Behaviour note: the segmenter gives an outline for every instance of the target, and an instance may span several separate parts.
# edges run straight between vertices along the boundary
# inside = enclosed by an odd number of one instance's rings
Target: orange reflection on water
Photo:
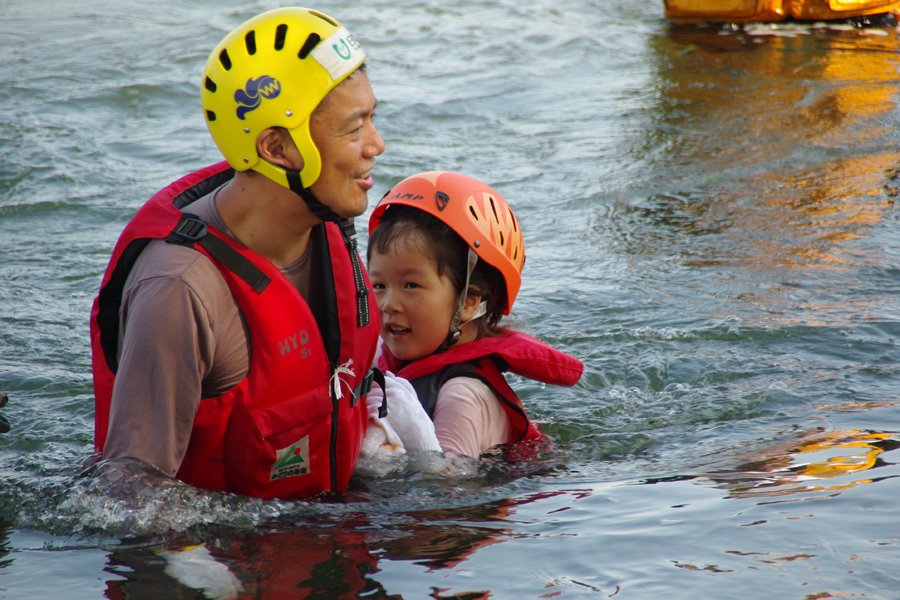
[[[846,260],[833,249],[879,221],[889,200],[885,195],[886,178],[897,164],[896,147],[881,141],[886,131],[879,118],[894,112],[900,87],[897,58],[899,45],[896,34],[874,38],[855,31],[827,33],[812,28],[795,37],[754,38],[737,32],[724,35],[712,29],[688,27],[671,29],[669,37],[657,41],[660,60],[658,89],[661,95],[660,120],[677,133],[665,141],[681,156],[712,176],[737,169],[738,178],[730,178],[712,189],[715,200],[687,207],[699,218],[694,228],[704,230],[704,217],[712,229],[724,232],[737,242],[738,258],[747,264],[803,265],[830,268]]]
[[[818,433],[769,451],[760,457],[727,470],[711,473],[707,476],[717,483],[719,488],[728,489],[730,498],[755,498],[783,496],[800,493],[839,492],[877,480],[870,475],[870,470],[890,464],[883,460],[882,453],[900,447],[900,442],[894,434],[870,431],[847,430],[824,434]],[[865,472],[866,477],[856,478],[852,476]]]
[[[662,189],[638,209],[640,224],[627,232],[627,253],[680,256],[682,263],[723,277],[715,295],[762,308],[768,314],[805,324],[844,324],[849,313],[859,317],[880,312],[868,296],[849,296],[840,289],[814,289],[803,286],[811,280],[825,288],[846,286],[846,279],[835,274],[852,274],[869,265],[879,266],[885,261],[880,247],[863,243],[893,207],[897,174],[897,145],[886,123],[892,121],[900,91],[897,56],[900,45],[895,30],[845,31],[794,25],[781,36],[764,36],[705,27],[671,27],[667,35],[653,39],[657,97],[652,126],[642,132],[643,139],[629,147],[639,163],[663,152],[671,159],[668,165],[648,164],[648,172],[662,172],[671,180],[656,182]]]

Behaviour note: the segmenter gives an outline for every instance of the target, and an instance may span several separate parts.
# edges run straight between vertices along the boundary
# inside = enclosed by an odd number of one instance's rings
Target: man
[[[326,15],[300,7],[265,12],[238,27],[215,48],[206,64],[201,99],[209,130],[227,161],[189,175],[156,194],[129,223],[118,242],[93,309],[91,322],[96,409],[95,447],[103,459],[136,458],[198,487],[270,498],[294,499],[345,489],[355,464],[366,428],[367,367],[372,363],[379,328],[374,299],[358,256],[351,218],[365,212],[375,158],[385,147],[372,122],[376,103],[364,66],[365,53],[348,31]]]

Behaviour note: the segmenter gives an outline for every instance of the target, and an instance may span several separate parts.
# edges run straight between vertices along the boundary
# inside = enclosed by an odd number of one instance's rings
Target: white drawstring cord
[[[341,383],[348,385],[348,389],[353,389],[340,378],[341,373],[346,375],[355,376],[355,372],[350,367],[353,362],[352,358],[345,363],[337,367],[332,375],[330,383],[331,383],[333,390],[333,394],[336,399],[340,400],[343,395]]]

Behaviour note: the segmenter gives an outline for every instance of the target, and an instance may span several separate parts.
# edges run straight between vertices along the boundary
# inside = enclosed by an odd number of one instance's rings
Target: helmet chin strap
[[[445,351],[457,343],[461,335],[461,326],[482,316],[488,311],[485,302],[480,302],[475,314],[465,322],[461,322],[461,315],[468,292],[470,278],[478,260],[477,254],[470,248],[468,248],[467,267],[465,284],[459,298],[455,312],[451,322],[451,329],[446,339],[443,343],[435,352],[435,354],[440,353]]]
[[[303,186],[299,170],[294,170],[283,168],[289,185],[290,189],[304,200],[312,213],[323,221],[339,223],[345,219],[335,213],[328,207],[319,201],[317,197],[312,193],[310,189]]]
[[[324,222],[332,222],[338,224],[348,252],[353,268],[358,307],[357,315],[358,327],[366,327],[370,322],[369,290],[366,286],[358,251],[355,226],[352,219],[342,217],[320,202],[310,189],[303,186],[300,175],[300,171],[283,168],[291,191],[297,194],[306,204],[312,213]]]

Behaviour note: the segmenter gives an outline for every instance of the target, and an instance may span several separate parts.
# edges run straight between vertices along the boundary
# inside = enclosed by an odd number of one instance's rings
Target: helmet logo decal
[[[334,81],[339,81],[351,73],[364,62],[366,55],[360,44],[345,28],[341,27],[311,51],[309,55],[325,69]]]
[[[240,106],[236,109],[237,116],[240,120],[244,120],[246,113],[254,110],[260,106],[263,98],[268,99],[273,99],[279,96],[282,88],[280,82],[273,77],[267,75],[263,75],[256,79],[250,78],[247,82],[244,89],[235,90],[234,99]]]
[[[418,194],[398,192],[388,197],[383,198],[380,202],[388,203],[392,200],[397,200],[397,199],[418,201],[424,198],[422,195]]]
[[[341,47],[336,44],[331,45],[335,51],[342,59],[347,60],[351,58],[352,53],[345,40],[341,39],[340,41]]]
[[[436,191],[436,201],[439,211],[443,211],[446,207],[450,199],[449,195],[440,191]]]

